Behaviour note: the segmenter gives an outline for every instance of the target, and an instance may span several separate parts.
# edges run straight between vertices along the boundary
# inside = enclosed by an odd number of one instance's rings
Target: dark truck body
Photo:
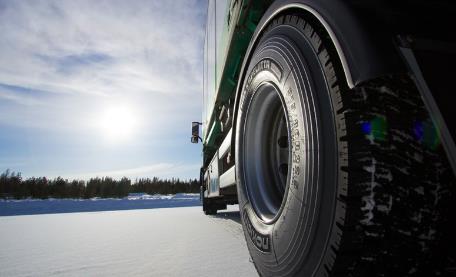
[[[456,120],[450,99],[453,92],[448,90],[452,85],[452,78],[455,74],[456,54],[456,38],[451,30],[456,12],[456,4],[451,1],[386,1],[300,0],[257,1],[243,0],[232,0],[221,6],[221,2],[209,1],[205,48],[204,109],[203,122],[203,161],[201,171],[201,182],[203,199],[209,200],[221,210],[226,204],[233,204],[237,203],[234,155],[234,134],[239,92],[244,77],[245,65],[255,45],[257,36],[271,19],[280,14],[294,10],[309,14],[318,24],[322,24],[335,44],[342,62],[348,87],[353,87],[380,76],[405,72],[411,73],[438,128],[441,142],[455,171],[455,149],[454,145]]]
[[[450,1],[334,0],[219,1],[209,0],[205,50],[203,121],[193,123],[192,143],[200,140],[198,126],[203,124],[203,160],[200,173],[203,208],[205,214],[212,215],[232,204],[238,203],[246,244],[259,276],[453,276],[456,271],[456,260],[452,250],[456,248],[455,229],[450,223],[456,206],[456,120],[453,109],[453,77],[456,73],[456,38],[451,30],[456,13],[456,4]]]

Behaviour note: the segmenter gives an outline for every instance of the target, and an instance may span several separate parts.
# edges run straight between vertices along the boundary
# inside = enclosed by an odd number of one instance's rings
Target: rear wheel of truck
[[[236,171],[240,212],[248,248],[258,273],[262,276],[419,276],[446,275],[454,265],[454,229],[450,230],[450,211],[455,209],[454,176],[446,160],[434,126],[413,83],[407,75],[383,77],[349,90],[346,85],[338,56],[330,40],[318,23],[299,15],[277,17],[266,29],[258,41],[248,64],[240,97],[235,131]]]
[[[217,208],[216,206],[211,199],[205,198],[203,196],[203,210],[206,215],[213,215],[217,214]]]

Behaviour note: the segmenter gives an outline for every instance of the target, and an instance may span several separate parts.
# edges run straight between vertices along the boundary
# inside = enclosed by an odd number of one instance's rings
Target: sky
[[[85,1],[78,0],[42,1],[38,0],[6,1],[0,0],[0,173],[8,169],[21,173],[23,177],[39,176],[84,179],[97,176],[126,177],[198,178],[201,161],[201,144],[190,144],[191,121],[201,121],[202,100],[203,52],[207,3],[203,0]]]

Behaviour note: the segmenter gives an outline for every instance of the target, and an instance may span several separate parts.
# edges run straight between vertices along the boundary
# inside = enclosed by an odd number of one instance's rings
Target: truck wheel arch
[[[393,73],[404,72],[405,68],[392,42],[392,36],[386,31],[378,32],[379,26],[375,26],[371,23],[364,25],[360,15],[352,9],[342,0],[327,0],[323,1],[313,0],[278,0],[273,3],[264,14],[256,28],[245,53],[236,87],[233,120],[233,132],[236,128],[237,110],[239,106],[239,98],[248,65],[259,38],[265,27],[276,18],[291,11],[302,13],[323,27],[337,51],[338,57],[343,68],[347,85],[350,89],[365,81],[381,76]],[[235,139],[233,135],[231,145],[235,145]],[[234,147],[230,150],[234,156]]]

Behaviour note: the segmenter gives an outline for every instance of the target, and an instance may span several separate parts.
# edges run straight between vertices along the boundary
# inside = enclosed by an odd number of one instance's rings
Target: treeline
[[[120,180],[116,180],[110,177],[97,178],[92,178],[88,181],[76,180],[69,181],[60,177],[53,179],[48,179],[45,177],[33,177],[25,179],[20,174],[7,170],[0,175],[0,198],[13,198],[17,199],[30,198],[38,198],[42,199],[51,198],[91,198],[95,197],[106,198],[120,198],[125,197],[130,193],[166,194],[185,193],[195,193],[199,192],[199,183],[196,179],[184,181],[177,178],[163,179],[155,177],[151,179],[147,178],[136,179],[133,185],[129,178],[124,177]]]

